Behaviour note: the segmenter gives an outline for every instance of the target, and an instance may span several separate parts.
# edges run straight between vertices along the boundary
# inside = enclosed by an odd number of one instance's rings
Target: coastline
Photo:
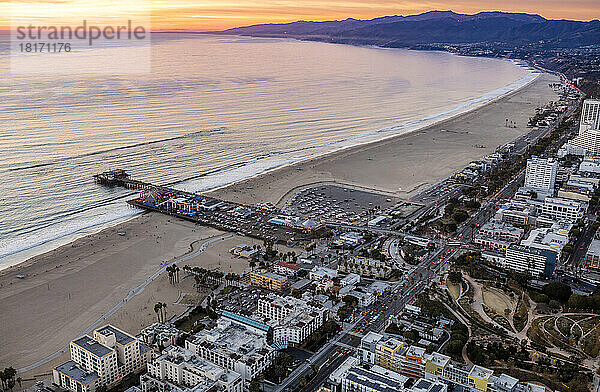
[[[182,180],[172,184],[186,191],[212,193],[219,190],[286,167],[317,159],[348,150],[355,149],[396,138],[400,138],[473,111],[519,91],[534,82],[540,76],[527,69],[525,74],[519,79],[467,101],[461,102],[455,107],[444,112],[432,114],[422,118],[405,122],[395,126],[383,129],[369,130],[364,133],[323,146],[318,146],[306,151],[294,151],[264,158],[249,161],[242,165],[237,165],[213,172]],[[93,224],[26,247],[8,254],[0,259],[0,272],[13,269],[31,259],[77,240],[129,221],[139,216],[142,210],[122,216],[118,216],[110,220]],[[506,59],[499,60],[511,62],[515,67],[524,68],[521,63]],[[386,48],[374,47],[383,50],[394,50],[394,48]]]
[[[470,117],[477,117],[477,113],[518,95],[522,91],[535,84],[548,92],[549,96],[555,96],[546,83],[557,80],[555,76],[545,73],[540,73],[531,81],[505,94],[492,99],[473,109],[451,115],[402,134],[394,135],[367,143],[357,144],[298,162],[293,162],[211,190],[206,193],[212,196],[243,203],[270,202],[280,206],[285,197],[293,194],[294,190],[312,184],[326,182],[355,187],[391,194],[407,199],[426,188],[462,169],[471,161],[494,151],[496,147],[511,141],[517,137],[528,132],[527,128],[521,126],[516,129],[496,127],[505,132],[505,136],[497,137],[492,133],[483,134],[479,140],[468,137],[460,141],[455,138],[447,138],[449,143],[472,142],[475,146],[477,141],[485,142],[485,148],[460,151],[463,159],[450,162],[452,170],[448,170],[442,167],[436,171],[437,175],[417,181],[400,181],[396,183],[408,182],[408,186],[390,186],[385,184],[389,179],[364,183],[360,178],[378,177],[364,173],[357,175],[344,175],[339,172],[344,160],[352,160],[352,156],[363,155],[360,159],[367,165],[373,165],[373,158],[365,155],[365,151],[373,151],[372,156],[378,155],[375,150],[396,147],[402,143],[413,146],[417,143],[421,145],[426,144],[423,136],[429,132],[438,133],[437,137],[460,132],[464,135],[469,135],[467,127],[458,131],[442,129],[448,125],[448,129]],[[525,111],[531,109],[531,113],[521,112],[522,125],[535,109],[525,107]],[[428,156],[414,156],[419,159],[428,159],[435,153],[442,153],[442,151],[431,151]],[[304,177],[296,181],[283,181],[283,177]],[[383,165],[376,165],[376,171],[384,171],[388,169]],[[543,97],[539,102],[540,107],[549,101]],[[354,170],[361,171],[362,168],[354,166]],[[268,189],[255,190],[264,186]],[[402,171],[403,167],[394,167]],[[265,185],[266,180],[270,185]],[[452,152],[448,151],[450,157]]]
[[[297,168],[309,162],[329,157],[346,152],[351,152],[365,148],[375,147],[379,144],[396,140],[400,140],[411,135],[445,123],[464,115],[482,108],[493,103],[517,93],[536,81],[544,73],[538,73],[535,77],[518,87],[484,102],[478,106],[470,107],[468,110],[452,112],[446,117],[438,114],[431,116],[434,120],[430,123],[424,124],[415,127],[403,133],[390,135],[379,139],[354,144],[329,151],[313,156],[295,161],[282,164],[255,174],[249,177],[244,178],[203,191],[202,192],[218,197],[219,192],[240,183],[251,183],[253,179],[291,167]],[[375,189],[355,184],[345,184],[358,188],[384,193],[394,193],[393,191],[380,189]],[[402,192],[405,194],[411,194],[419,190],[424,184],[415,186],[410,192]],[[324,181],[318,181],[313,184],[316,184]],[[288,193],[293,192],[292,188]],[[376,47],[380,49],[387,49],[383,48]]]
[[[0,272],[0,298],[3,304],[2,339],[9,343],[0,357],[1,361],[22,368],[59,350],[125,297],[127,293],[161,268],[162,262],[187,254],[192,243],[220,235],[216,230],[201,227],[159,214],[143,213],[115,226],[98,231]],[[208,193],[230,200],[255,203],[263,201],[280,202],[298,187],[313,183],[328,182],[351,185],[392,193],[407,198],[423,187],[434,183],[505,143],[529,131],[524,125],[534,108],[544,104],[555,96],[547,86],[548,82],[557,78],[541,73],[535,80],[477,108],[428,125],[411,132],[381,140],[345,148],[300,162],[284,165],[215,189]],[[165,273],[160,278],[107,321],[137,333],[142,323],[155,318],[150,308],[154,300],[168,302],[170,311],[178,309],[171,305],[179,296],[178,289],[164,282]],[[231,261],[224,245],[219,251],[194,261],[199,265],[229,263],[229,268],[243,268],[236,260]],[[503,127],[506,113],[520,125],[517,129]],[[52,361],[36,369],[35,375],[53,365]],[[26,274],[25,279],[17,279],[16,273]],[[35,353],[26,349],[31,346],[36,347]],[[123,237],[116,234],[122,231],[128,233]],[[135,315],[142,318],[129,321]],[[41,318],[45,323],[35,323]],[[473,147],[480,144],[486,148]]]

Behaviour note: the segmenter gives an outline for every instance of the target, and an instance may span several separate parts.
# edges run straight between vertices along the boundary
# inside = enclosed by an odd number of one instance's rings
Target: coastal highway
[[[176,259],[169,263],[167,263],[141,284],[129,292],[125,298],[106,313],[99,317],[98,319],[82,332],[80,336],[88,334],[105,322],[106,319],[115,313],[135,296],[144,291],[147,285],[154,281],[162,273],[170,266],[176,264],[189,260],[203,253],[208,247],[216,242],[232,237],[233,237],[233,234],[227,234],[209,239],[202,243],[199,249],[192,253],[188,254]],[[45,364],[50,361],[58,357],[69,350],[69,344],[58,351],[32,364],[16,370],[19,373],[27,372]]]

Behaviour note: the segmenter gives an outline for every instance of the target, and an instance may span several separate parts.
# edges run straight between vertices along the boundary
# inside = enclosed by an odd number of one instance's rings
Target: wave
[[[58,164],[66,161],[94,156],[108,153],[118,151],[126,150],[145,146],[173,141],[180,140],[200,135],[222,132],[223,128],[216,128],[218,129],[198,131],[183,135],[160,139],[123,146],[120,146],[106,149],[94,151],[82,154],[54,159],[50,161],[18,167],[8,168],[7,171],[18,171],[43,167]]]
[[[238,182],[287,165],[333,153],[341,150],[406,134],[475,109],[502,97],[523,87],[532,82],[539,74],[527,69],[527,75],[505,86],[460,104],[449,110],[426,116],[417,120],[403,122],[400,124],[316,145],[288,150],[273,151],[239,162],[223,165],[206,170],[201,174],[174,181],[164,185],[172,186],[176,185],[186,191],[203,192]],[[52,249],[88,234],[92,229],[98,231],[137,215],[140,211],[125,207],[119,207],[124,200],[133,194],[127,193],[116,197],[100,200],[101,205],[68,212],[54,218],[66,220],[59,224],[42,227],[30,225],[18,240],[6,239],[4,246],[0,241],[0,270],[16,264],[25,259]],[[7,169],[13,171],[32,169],[60,163],[68,160],[100,155],[106,153],[142,147],[159,143],[167,143],[213,132],[224,132],[223,127],[207,131],[199,131],[171,137],[91,152],[66,158],[61,158],[46,162]]]

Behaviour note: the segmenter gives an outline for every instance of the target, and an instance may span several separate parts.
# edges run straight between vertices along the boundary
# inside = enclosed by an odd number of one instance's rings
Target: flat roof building
[[[250,283],[255,286],[266,288],[270,290],[276,291],[280,291],[285,289],[289,286],[289,282],[287,277],[277,274],[269,272],[260,272],[254,271],[250,273]]]
[[[507,249],[503,267],[534,276],[552,276],[554,273],[558,259],[558,254],[554,251],[545,249],[541,249],[512,244]]]
[[[232,370],[242,375],[244,379],[250,381],[269,366],[276,353],[276,349],[268,343],[266,333],[260,333],[226,319],[219,319],[215,327],[208,330],[202,330],[186,340],[185,347],[197,356],[226,369]]]

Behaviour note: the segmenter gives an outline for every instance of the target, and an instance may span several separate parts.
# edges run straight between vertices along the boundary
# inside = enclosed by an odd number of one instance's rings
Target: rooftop
[[[469,373],[469,377],[472,377],[478,379],[486,380],[490,378],[492,376],[493,372],[492,370],[479,366],[475,365],[471,370]]]
[[[94,331],[105,336],[109,336],[114,333],[117,343],[122,345],[126,345],[134,341],[135,338],[114,327],[110,325],[106,326]]]
[[[429,360],[435,365],[442,367],[444,367],[449,363],[450,359],[451,358],[447,356],[436,352],[433,353],[432,353]]]
[[[98,342],[92,338],[86,335],[75,340],[70,343],[76,345],[98,357],[102,357],[111,353],[115,351],[114,350],[103,345]]]
[[[366,386],[373,391],[380,392],[393,392],[402,391],[408,378],[401,376],[405,378],[404,382],[397,378],[388,376],[388,374],[393,372],[380,373],[356,367],[351,367],[346,376],[347,379],[358,384]]]
[[[406,353],[407,356],[419,357],[423,357],[424,356],[426,351],[424,348],[416,346],[410,346]]]
[[[243,362],[253,362],[257,357],[262,357],[275,349],[266,342],[266,334],[255,332],[241,325],[235,324],[228,320],[221,319],[217,322],[217,326],[209,330],[204,330],[197,333],[188,339],[192,344],[205,346],[224,355]]]
[[[87,385],[99,379],[98,373],[94,372],[87,372],[79,367],[79,365],[73,361],[69,361],[55,368],[59,372],[64,374],[70,378],[73,379],[82,384]]]

